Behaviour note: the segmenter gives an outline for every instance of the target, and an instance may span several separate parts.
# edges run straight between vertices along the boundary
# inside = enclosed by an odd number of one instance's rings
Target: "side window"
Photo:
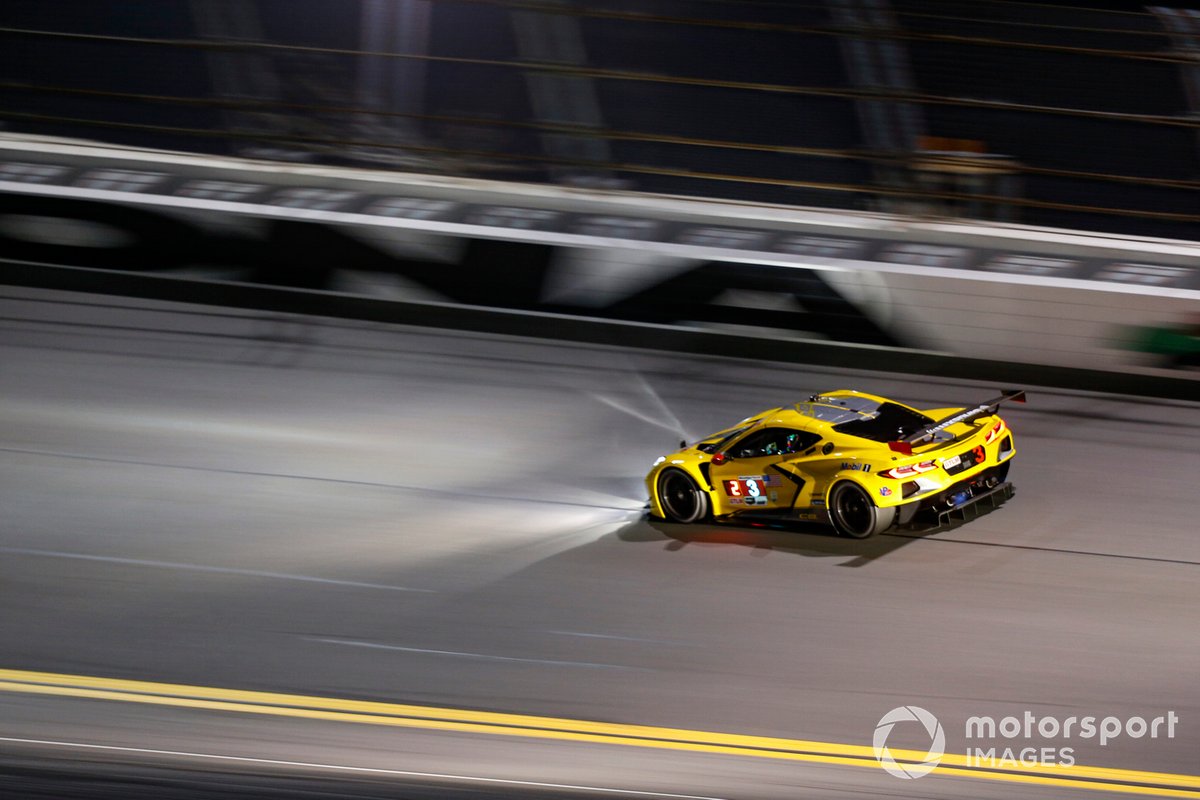
[[[813,433],[791,429],[779,428],[766,428],[750,434],[732,447],[730,455],[735,458],[752,458],[770,456],[781,456],[800,453],[819,442],[821,437]]]

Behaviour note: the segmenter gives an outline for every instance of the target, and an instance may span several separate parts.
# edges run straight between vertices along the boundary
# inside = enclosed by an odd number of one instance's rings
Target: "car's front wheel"
[[[896,520],[896,507],[882,508],[876,506],[864,489],[855,483],[845,481],[836,485],[830,494],[828,504],[831,518],[836,529],[841,533],[852,538],[863,539],[874,536],[888,529]]]
[[[661,507],[666,518],[671,521],[681,523],[692,523],[698,521],[707,515],[709,507],[708,497],[685,472],[674,469],[667,469],[662,472],[657,481],[658,495]]]

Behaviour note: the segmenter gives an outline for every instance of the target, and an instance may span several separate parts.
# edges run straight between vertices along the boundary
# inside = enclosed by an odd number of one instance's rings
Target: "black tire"
[[[657,486],[659,502],[666,519],[674,522],[687,524],[696,522],[707,516],[709,509],[709,498],[686,473],[676,469],[667,469],[660,474],[657,481]]]
[[[828,507],[833,524],[840,534],[857,539],[866,539],[881,533],[891,527],[895,521],[897,512],[895,507],[883,508],[876,506],[866,491],[857,484],[848,481],[844,481],[835,485],[829,496]]]

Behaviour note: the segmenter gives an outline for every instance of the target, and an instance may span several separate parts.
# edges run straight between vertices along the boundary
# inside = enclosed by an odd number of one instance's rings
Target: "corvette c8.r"
[[[984,499],[1001,502],[1013,493],[1006,476],[1016,451],[1013,434],[996,410],[1002,401],[1024,402],[1024,391],[1008,391],[973,408],[942,408],[919,410],[886,398],[849,389],[815,395],[794,405],[770,409],[658,459],[646,479],[652,516],[682,523],[748,517],[786,518],[826,522],[848,537],[865,538],[910,521],[923,509],[938,515],[967,508]]]

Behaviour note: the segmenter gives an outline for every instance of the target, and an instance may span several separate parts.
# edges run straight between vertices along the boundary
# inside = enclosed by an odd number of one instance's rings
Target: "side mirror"
[[[687,446],[687,444],[686,440],[681,440],[680,443],[680,448],[684,450]]]
[[[711,463],[714,465],[720,465],[732,460],[732,458],[723,452],[718,452],[712,456]]]

